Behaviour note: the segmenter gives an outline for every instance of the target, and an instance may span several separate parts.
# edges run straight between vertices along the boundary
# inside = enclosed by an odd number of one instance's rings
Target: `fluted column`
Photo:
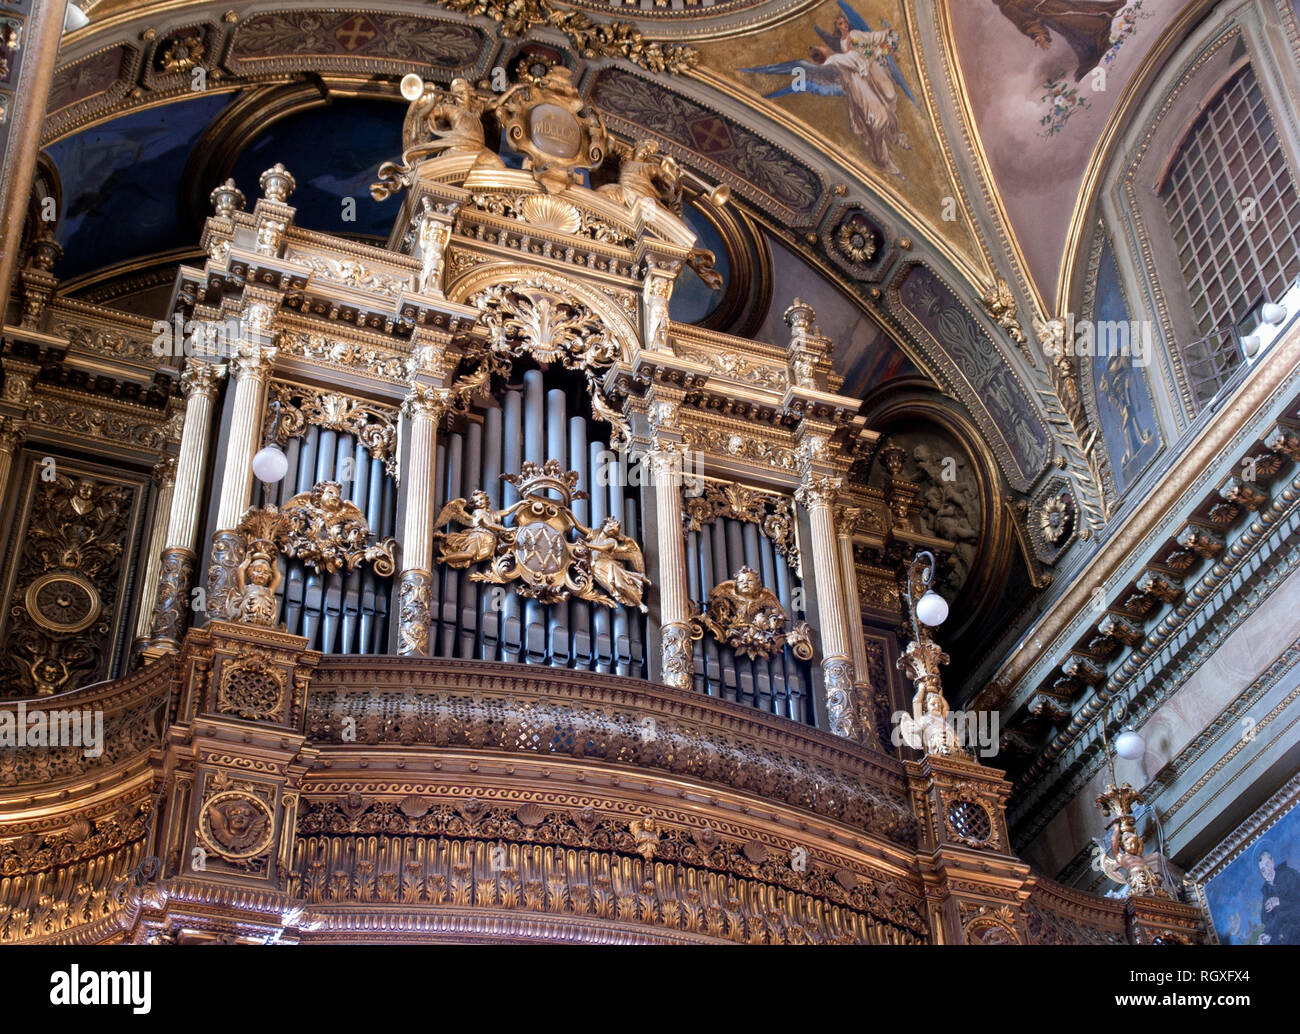
[[[232,593],[235,588],[236,571],[243,558],[244,542],[236,528],[250,504],[252,483],[252,458],[258,447],[262,432],[265,387],[277,353],[274,347],[245,341],[229,361],[234,396],[227,433],[225,462],[221,476],[219,503],[207,582],[207,600],[209,617],[234,620]],[[251,312],[247,323],[256,331],[264,331],[269,320]]]
[[[865,635],[861,618],[861,609],[856,580],[856,565],[853,546],[854,532],[862,512],[859,507],[837,506],[834,512],[840,561],[841,583],[844,591],[845,609],[854,674],[853,683],[853,696],[858,724],[857,733],[859,738],[869,745],[876,744],[871,706],[874,688],[869,683]]]
[[[149,588],[158,584],[163,552],[167,542],[177,466],[177,457],[166,456],[153,467],[152,476],[156,489],[154,515],[149,539],[145,553],[146,566],[141,583],[144,587],[137,616],[135,646],[140,648],[147,644],[153,627],[153,600],[147,595]]]
[[[156,584],[155,600],[149,619],[149,646],[145,651],[146,657],[176,650],[183,631],[196,558],[195,550],[208,457],[214,399],[224,371],[222,366],[189,358],[181,379],[186,406],[179,453],[175,460],[174,477],[167,502],[164,540],[159,550],[155,580],[144,584]],[[160,493],[158,513],[163,513],[164,501]]]
[[[433,528],[435,497],[436,429],[446,405],[445,390],[417,384],[408,395],[403,406],[403,435],[407,444],[401,475],[405,504],[401,538],[402,568],[399,580],[399,654],[428,657],[431,616]]]
[[[23,421],[11,416],[0,415],[0,507],[4,503],[16,453],[25,436],[25,425]]]
[[[681,501],[683,449],[679,416],[683,393],[656,386],[650,392],[648,413],[653,435],[653,447],[650,453],[656,510],[658,560],[656,578],[658,589],[663,683],[675,688],[691,689],[693,685],[692,622],[686,566]]]
[[[814,591],[818,604],[828,718],[832,733],[849,738],[858,738],[853,703],[854,667],[852,663],[839,550],[834,517],[834,502],[841,488],[840,478],[808,473],[795,496],[807,510],[810,523],[815,581]]]

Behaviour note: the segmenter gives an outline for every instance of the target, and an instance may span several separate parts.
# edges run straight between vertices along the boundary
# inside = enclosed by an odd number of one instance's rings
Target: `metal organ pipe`
[[[501,473],[518,473],[525,459],[540,464],[551,458],[579,474],[579,485],[591,498],[573,501],[574,517],[585,526],[596,527],[608,515],[620,516],[626,534],[640,534],[639,495],[626,489],[622,470],[610,466],[608,443],[591,437],[591,425],[586,415],[570,415],[569,394],[547,384],[542,370],[526,371],[521,386],[508,388],[500,395],[500,405],[484,409],[481,424],[471,421],[463,429],[438,435],[438,509],[452,498],[467,497],[480,488],[487,492],[494,508],[507,508],[519,500],[517,488],[500,480]],[[470,569],[459,573],[435,563],[433,612],[437,627],[430,643],[434,656],[461,656],[644,676],[644,632],[640,614],[575,600],[549,605],[520,597],[513,586],[495,586],[469,580]]]

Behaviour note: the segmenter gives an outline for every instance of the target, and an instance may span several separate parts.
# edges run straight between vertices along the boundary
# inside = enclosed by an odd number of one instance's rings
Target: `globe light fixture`
[[[287,474],[289,465],[287,455],[272,441],[254,455],[252,462],[253,473],[258,479],[267,484],[279,483]]]
[[[1243,338],[1241,342],[1243,351],[1247,358],[1254,358],[1259,352],[1261,344],[1261,340],[1259,336],[1255,335],[1251,335]]]
[[[1261,318],[1266,322],[1274,326],[1279,326],[1284,322],[1287,316],[1287,310],[1285,306],[1274,303],[1266,303],[1261,307],[1260,314]]]
[[[64,32],[69,32],[78,30],[88,25],[90,21],[89,17],[78,7],[74,4],[70,2],[66,9],[64,27]]]
[[[947,618],[949,614],[949,607],[945,599],[933,590],[928,590],[916,604],[916,613],[919,620],[929,627],[936,627],[942,624]]]
[[[1128,760],[1136,760],[1144,757],[1146,745],[1143,737],[1131,728],[1126,727],[1115,739],[1115,751],[1121,757]]]

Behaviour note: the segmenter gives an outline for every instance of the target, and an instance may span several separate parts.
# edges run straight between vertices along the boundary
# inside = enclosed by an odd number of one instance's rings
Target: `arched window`
[[[1277,300],[1300,271],[1300,249],[1296,243],[1300,225],[1300,199],[1266,102],[1250,64],[1238,71],[1201,113],[1181,142],[1160,192],[1170,224],[1196,327],[1203,337],[1182,348],[1188,378],[1198,403],[1206,403],[1220,390],[1243,359],[1237,329],[1263,301]]]

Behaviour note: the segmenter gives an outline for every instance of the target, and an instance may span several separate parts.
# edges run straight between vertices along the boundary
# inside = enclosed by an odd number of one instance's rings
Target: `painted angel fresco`
[[[910,145],[899,124],[898,109],[900,90],[914,104],[918,104],[896,61],[900,37],[885,21],[881,31],[873,31],[863,17],[842,0],[831,31],[813,26],[824,45],[810,45],[808,57],[769,65],[742,69],[745,73],[788,76],[792,82],[783,88],[764,95],[768,99],[805,91],[824,96],[844,96],[848,99],[851,129],[862,140],[872,164],[893,175],[902,175],[890,155],[891,146],[909,150]]]
[[[1098,65],[1112,46],[1112,23],[1115,17],[1128,4],[1130,0],[992,0],[1012,23],[1039,48],[1045,50],[1051,46],[1053,32],[1068,42],[1078,61],[1074,76],[1075,81],[1081,80]]]

